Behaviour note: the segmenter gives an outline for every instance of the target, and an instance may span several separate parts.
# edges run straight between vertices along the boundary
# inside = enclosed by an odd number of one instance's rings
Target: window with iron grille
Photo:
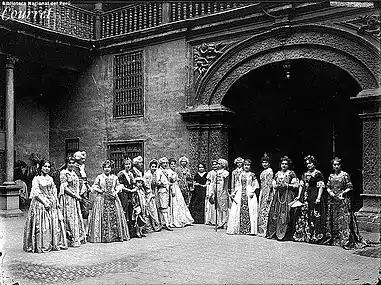
[[[137,116],[144,116],[143,91],[143,52],[141,51],[129,53],[115,56],[114,59],[113,71],[114,93],[114,117],[117,118]]]
[[[74,153],[79,150],[79,138],[75,138],[71,139],[66,139],[65,142],[65,158],[70,157],[68,156],[73,156]]]
[[[133,141],[131,142],[126,142],[110,143],[108,146],[108,157],[109,159],[114,161],[115,162],[114,169],[116,171],[120,171],[123,167],[123,160],[126,158],[130,158],[131,160],[136,157],[140,156],[144,157],[143,152],[143,141]]]

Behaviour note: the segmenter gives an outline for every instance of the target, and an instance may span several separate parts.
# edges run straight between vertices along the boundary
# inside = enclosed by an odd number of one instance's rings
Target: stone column
[[[363,206],[358,213],[356,213],[359,229],[364,237],[376,242],[381,242],[380,235],[381,228],[380,228],[381,184],[381,164],[380,166],[381,152],[381,88],[375,89],[364,90],[359,93],[357,97],[352,98],[359,107],[359,115],[362,121],[363,137],[363,192],[361,195],[363,199]]]
[[[0,216],[14,216],[23,215],[19,208],[19,191],[20,187],[17,186],[14,181],[14,110],[14,66],[17,61],[15,57],[9,55],[7,56],[6,71],[6,92],[5,105],[6,113],[5,111],[6,119],[6,173],[4,185],[0,186]]]

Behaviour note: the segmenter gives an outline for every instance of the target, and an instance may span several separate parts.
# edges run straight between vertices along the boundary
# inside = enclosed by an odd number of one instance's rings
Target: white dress
[[[170,227],[182,227],[193,224],[194,220],[186,204],[182,193],[180,188],[178,184],[178,174],[171,170],[166,171],[169,175],[171,181],[173,181],[170,187],[171,187],[170,195],[171,195],[170,199],[171,201],[170,205],[171,210],[170,221]]]
[[[236,191],[229,214],[229,217],[227,229],[227,234],[257,234],[258,212],[258,201],[255,192],[255,190],[259,188],[259,184],[256,178],[254,173],[250,172],[241,172],[236,182],[235,189]]]

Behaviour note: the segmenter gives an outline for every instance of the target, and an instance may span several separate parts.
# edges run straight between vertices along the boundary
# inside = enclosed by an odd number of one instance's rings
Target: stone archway
[[[221,157],[228,157],[228,128],[231,111],[220,104],[227,92],[237,80],[254,69],[271,63],[296,59],[310,59],[324,61],[334,65],[344,70],[355,79],[363,91],[353,100],[361,106],[363,125],[363,192],[364,206],[359,215],[359,220],[362,224],[361,229],[369,231],[380,231],[379,207],[381,200],[380,188],[381,184],[381,168],[379,164],[381,148],[381,118],[380,113],[381,109],[380,76],[380,52],[378,47],[356,34],[330,27],[313,25],[304,25],[306,26],[283,27],[254,36],[235,45],[226,50],[209,68],[198,82],[196,89],[195,108],[182,113],[183,117],[189,122],[188,127],[190,134],[190,157],[194,162],[203,161],[210,164],[211,160]]]

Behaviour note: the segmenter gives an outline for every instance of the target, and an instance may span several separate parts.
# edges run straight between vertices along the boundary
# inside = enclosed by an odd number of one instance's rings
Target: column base
[[[10,184],[6,183],[9,185],[0,185],[0,216],[3,217],[11,217],[22,216],[23,212],[19,209],[19,191],[21,187],[20,187],[15,184]]]
[[[359,230],[361,235],[368,240],[369,240],[376,243],[380,243],[381,241],[381,226],[380,228],[381,218],[380,213],[378,209],[369,207],[365,207],[359,210],[359,212],[355,213],[358,225]]]

